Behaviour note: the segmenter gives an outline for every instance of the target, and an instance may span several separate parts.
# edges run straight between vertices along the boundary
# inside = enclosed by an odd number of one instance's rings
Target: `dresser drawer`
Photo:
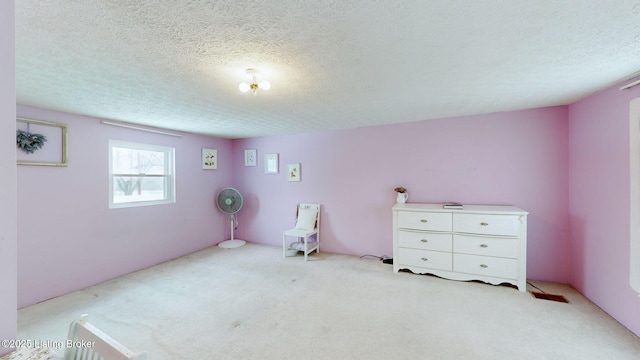
[[[452,213],[426,212],[422,212],[400,211],[398,214],[398,227],[405,229],[427,230],[436,231],[451,231],[452,227]]]
[[[453,234],[453,250],[455,253],[459,253],[498,257],[511,258],[518,258],[518,241],[514,238],[501,238],[467,235]]]
[[[424,250],[420,250],[405,248],[398,248],[398,257],[394,260],[399,262],[400,266],[405,265],[451,271],[452,269],[452,253]]]
[[[512,259],[498,258],[482,256],[462,254],[453,254],[453,268],[455,272],[481,275],[495,277],[513,279],[517,279],[517,259]]]
[[[506,215],[484,214],[453,214],[453,231],[458,232],[508,236],[518,236],[519,219],[519,215]]]
[[[432,233],[407,230],[400,230],[398,233],[398,247],[419,249],[452,252],[452,235],[450,234]]]

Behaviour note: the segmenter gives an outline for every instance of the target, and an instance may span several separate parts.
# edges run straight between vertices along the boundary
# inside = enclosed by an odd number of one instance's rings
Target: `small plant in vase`
[[[406,203],[406,202],[408,198],[408,193],[405,187],[397,187],[393,190],[397,193],[397,203]]]

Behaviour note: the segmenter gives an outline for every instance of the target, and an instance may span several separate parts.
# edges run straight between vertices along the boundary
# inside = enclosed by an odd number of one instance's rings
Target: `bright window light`
[[[112,140],[109,143],[109,182],[110,192],[109,208],[115,208],[175,203],[174,148],[153,145],[141,144]]]

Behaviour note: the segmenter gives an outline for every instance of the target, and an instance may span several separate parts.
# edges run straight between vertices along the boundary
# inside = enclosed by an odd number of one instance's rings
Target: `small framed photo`
[[[277,153],[275,154],[265,154],[264,169],[265,174],[277,174],[279,166],[278,165],[278,155]]]
[[[295,163],[291,164],[288,164],[288,171],[287,175],[288,181],[298,182],[301,181],[300,163]]]
[[[217,157],[217,149],[213,149],[203,148],[202,151],[202,169],[217,169],[218,160]]]
[[[244,152],[244,165],[247,166],[256,166],[257,164],[257,153],[256,149],[246,149]]]

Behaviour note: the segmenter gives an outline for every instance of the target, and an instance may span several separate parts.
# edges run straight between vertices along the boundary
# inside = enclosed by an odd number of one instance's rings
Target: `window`
[[[110,208],[114,208],[175,203],[175,197],[174,148],[159,146],[133,143],[111,140],[109,144]]]

